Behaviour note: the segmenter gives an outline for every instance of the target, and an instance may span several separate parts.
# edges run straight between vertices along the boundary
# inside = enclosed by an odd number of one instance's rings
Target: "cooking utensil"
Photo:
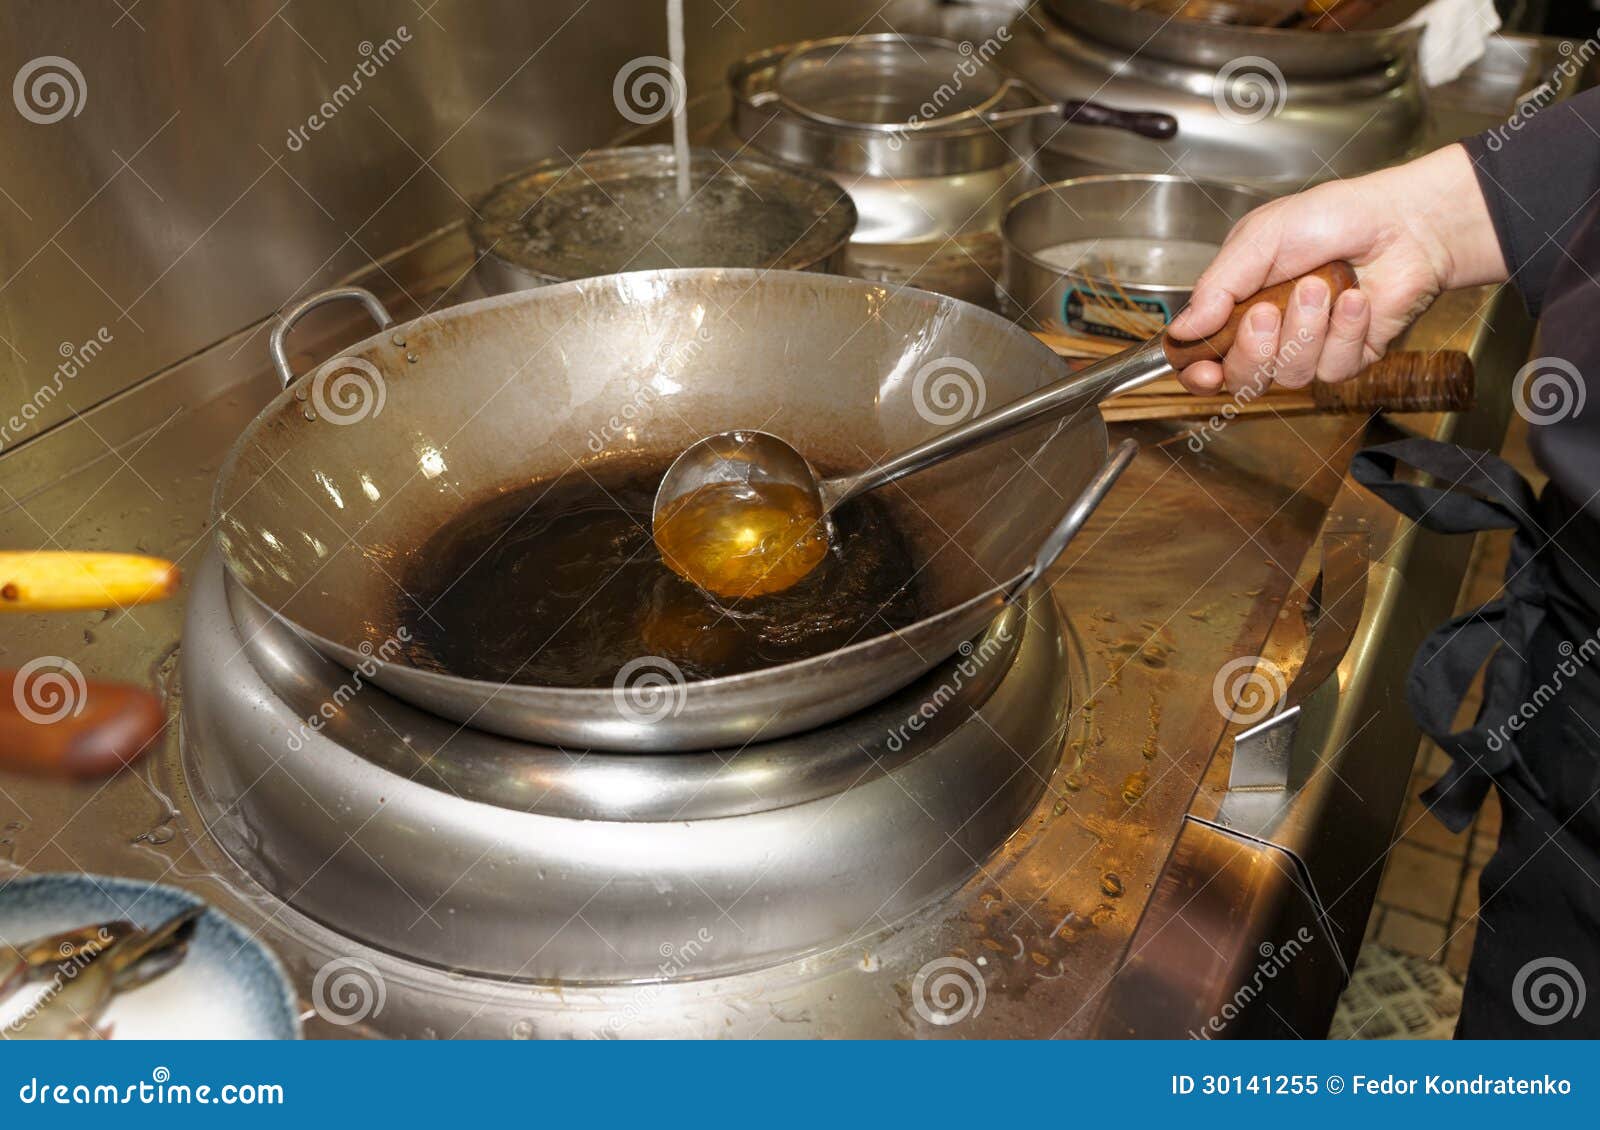
[[[1298,279],[1277,284],[1239,302],[1222,331],[1195,342],[1179,342],[1161,331],[1142,345],[1103,360],[987,414],[952,427],[937,436],[858,472],[823,480],[799,451],[786,441],[764,431],[730,430],[713,434],[689,446],[670,466],[657,490],[652,519],[659,545],[664,527],[683,497],[718,484],[758,484],[788,488],[806,500],[794,509],[827,529],[827,517],[843,503],[1007,434],[1026,423],[1099,404],[1100,400],[1168,376],[1201,359],[1221,359],[1231,347],[1244,313],[1256,304],[1271,303],[1286,313]],[[1308,274],[1327,283],[1330,303],[1357,283],[1353,267],[1337,261]],[[773,552],[750,554],[751,581],[767,572],[792,548],[785,544]],[[727,509],[736,513],[739,505],[730,497]]]
[[[131,685],[84,680],[75,667],[65,666],[0,671],[0,770],[55,777],[92,778],[112,774],[150,749],[164,727],[166,719],[164,704],[154,693]]]
[[[633,146],[549,159],[496,185],[475,204],[467,225],[480,257],[474,271],[488,293],[503,293],[571,279],[625,271],[675,267],[740,267],[832,271],[840,269],[858,217],[850,197],[826,176],[750,152],[723,153],[701,148],[690,149],[692,195],[687,203],[678,198],[676,157],[671,146]]]
[[[428,537],[463,508],[519,482],[554,477],[595,459],[658,456],[662,466],[700,436],[755,421],[785,433],[825,468],[862,469],[943,430],[928,391],[970,371],[982,375],[982,395],[1004,404],[1066,374],[1065,362],[1007,319],[940,296],[818,273],[675,269],[583,280],[467,303],[376,334],[297,380],[287,365],[285,339],[294,323],[314,306],[353,298],[382,313],[376,298],[352,288],[315,296],[289,310],[271,335],[271,353],[288,387],[242,433],[222,468],[214,499],[215,538],[231,577],[230,600],[277,616],[324,654],[426,711],[494,732],[556,745],[661,752],[771,740],[841,718],[905,685],[976,635],[1043,574],[1132,455],[1126,449],[1109,458],[1106,434],[1096,412],[1028,427],[971,468],[957,461],[919,476],[887,503],[915,561],[924,619],[810,660],[724,678],[684,682],[658,661],[668,691],[657,709],[642,709],[626,687],[559,688],[479,682],[410,665],[397,612],[409,599],[396,582]],[[326,395],[343,376],[368,383],[367,409]],[[1038,474],[1055,489],[1016,489]]]
[[[1042,126],[1052,133],[1067,124],[1138,130],[1152,136],[1169,136],[1176,123],[1168,116],[1106,106],[1088,93],[1070,103],[1049,99],[1004,69],[1001,46],[1013,37],[1007,26],[1016,12],[993,7],[920,4],[884,15],[896,33],[786,44],[750,54],[729,69],[733,112],[726,131],[732,141],[830,174],[851,196],[861,217],[850,246],[849,274],[898,285],[912,285],[992,307],[1001,252],[995,234],[1007,201],[1040,182],[1032,163]]]
[[[118,608],[165,599],[176,590],[181,576],[173,562],[153,557],[129,554],[58,551],[31,551],[27,552],[0,552],[0,612],[42,612],[88,609]]]
[[[1270,199],[1269,194],[1229,183],[1161,174],[1090,175],[1046,185],[1018,197],[1008,207],[1000,229],[1004,252],[1000,290],[1006,309],[1036,329],[1141,342],[1161,329],[1187,302],[1195,280],[1240,218]]]
[[[844,128],[920,123],[932,125],[973,117],[998,105],[1014,80],[960,50],[956,43],[932,37],[884,34],[802,43],[786,53],[774,71],[771,90],[792,110],[823,123]]]
[[[1165,113],[1122,109],[1089,99],[1058,100],[1045,97],[1031,83],[1004,72],[976,47],[937,37],[891,33],[817,40],[779,46],[751,54],[729,68],[729,82],[734,97],[733,130],[742,141],[789,162],[843,176],[891,177],[901,180],[964,175],[1009,164],[1033,152],[1035,123],[1051,119],[1163,139],[1175,136],[1177,121]],[[957,61],[943,75],[923,63],[928,56]],[[874,66],[887,75],[888,90],[872,77]],[[800,99],[780,85],[787,78]],[[952,97],[960,112],[946,113]],[[835,68],[833,58],[844,58],[846,65]]]
[[[1428,128],[1427,97],[1417,56],[1420,33],[1416,28],[1383,29],[1330,36],[1296,28],[1266,28],[1171,19],[1157,12],[1130,10],[1110,0],[1048,0],[1048,11],[1018,22],[1004,59],[1010,70],[1052,99],[1093,98],[1170,113],[1178,122],[1177,140],[1163,144],[1123,132],[1061,129],[1043,140],[1049,155],[1069,161],[1073,171],[1166,173],[1180,166],[1187,175],[1247,184],[1275,192],[1297,190],[1320,179],[1358,175],[1400,160],[1424,147]]]

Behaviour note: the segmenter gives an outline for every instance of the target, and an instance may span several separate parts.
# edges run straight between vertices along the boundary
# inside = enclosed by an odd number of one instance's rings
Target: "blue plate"
[[[199,918],[184,961],[161,978],[114,998],[101,1024],[117,1039],[299,1039],[301,1031],[297,998],[277,958],[247,930],[212,908]],[[79,873],[25,874],[0,885],[0,943],[19,946],[60,931],[117,919],[127,919],[147,929],[202,901],[185,890],[147,882]],[[0,1032],[44,990],[26,987],[0,1002]]]

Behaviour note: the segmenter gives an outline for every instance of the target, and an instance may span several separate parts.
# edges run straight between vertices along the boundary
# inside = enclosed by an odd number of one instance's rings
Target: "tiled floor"
[[[1374,952],[1363,957],[1362,968],[1379,968],[1377,986],[1397,988],[1403,979],[1413,991],[1434,987],[1442,1004],[1435,1012],[1447,1011],[1451,998],[1458,1004],[1460,990],[1402,958],[1418,958],[1443,968],[1456,978],[1464,977],[1475,935],[1479,874],[1495,848],[1500,822],[1498,799],[1492,792],[1473,826],[1464,834],[1454,835],[1430,815],[1416,796],[1448,768],[1448,757],[1426,738],[1418,750],[1408,803],[1399,826],[1368,929],[1368,949]],[[1510,547],[1510,532],[1480,535],[1457,609],[1464,610],[1484,604],[1498,594]],[[1373,1012],[1371,984],[1364,987],[1360,971],[1342,1003],[1334,1034],[1354,1035]],[[1543,483],[1528,454],[1525,423],[1515,417],[1502,454],[1538,487]],[[1399,1032],[1414,1036],[1449,1035],[1449,1026],[1435,1025],[1425,1031]],[[1476,693],[1463,705],[1462,724],[1476,714],[1479,700]],[[1385,1031],[1396,1025],[1379,1024]]]

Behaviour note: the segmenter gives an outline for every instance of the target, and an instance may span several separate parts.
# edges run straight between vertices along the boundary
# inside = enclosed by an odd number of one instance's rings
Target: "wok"
[[[1066,375],[1064,363],[1031,335],[996,315],[947,297],[836,276],[784,271],[685,269],[597,277],[474,301],[395,328],[374,296],[353,286],[313,296],[286,313],[270,340],[273,360],[286,385],[239,437],[221,471],[213,506],[217,540],[233,583],[323,653],[353,670],[351,694],[366,680],[438,715],[503,735],[567,747],[656,752],[728,746],[780,737],[837,720],[897,690],[962,648],[1043,575],[1134,453],[1131,441],[1108,458],[1107,429],[1094,409],[1022,427],[1007,439],[903,481],[882,496],[920,566],[924,607],[938,610],[911,626],[806,660],[723,678],[685,681],[667,661],[641,656],[618,686],[580,689],[493,683],[428,671],[407,661],[397,612],[409,598],[398,581],[425,540],[449,518],[498,492],[619,457],[672,456],[707,432],[756,426],[785,436],[821,467],[856,470]],[[342,299],[362,302],[383,330],[296,380],[287,361],[285,335],[308,309]]]

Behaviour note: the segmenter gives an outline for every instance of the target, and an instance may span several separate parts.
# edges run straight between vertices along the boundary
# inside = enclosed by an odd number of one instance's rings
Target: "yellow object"
[[[38,551],[34,552],[0,552],[0,612],[31,612],[118,608],[165,599],[176,590],[181,573],[175,564],[165,559],[130,554]]]
[[[792,485],[760,483],[717,483],[704,486],[675,501],[655,522],[654,539],[664,561],[677,573],[715,595],[736,598],[755,597],[787,589],[810,573],[823,560],[828,548],[827,526],[813,499]]]

